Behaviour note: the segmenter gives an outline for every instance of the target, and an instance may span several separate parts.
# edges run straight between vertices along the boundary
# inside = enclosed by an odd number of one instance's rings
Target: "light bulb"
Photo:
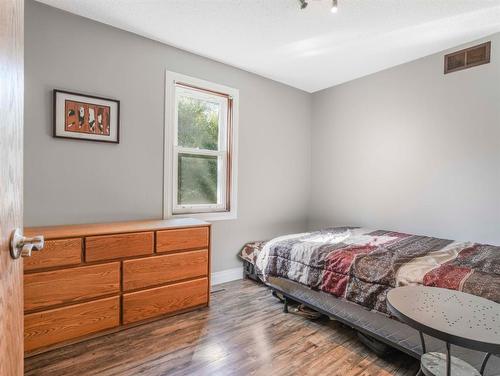
[[[337,0],[332,0],[332,4],[331,11],[333,13],[337,13],[338,11],[338,7]]]

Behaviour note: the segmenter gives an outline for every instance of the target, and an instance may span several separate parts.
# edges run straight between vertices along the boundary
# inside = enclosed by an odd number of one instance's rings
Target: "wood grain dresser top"
[[[24,235],[27,236],[43,235],[46,240],[76,237],[115,234],[120,233],[150,231],[192,227],[210,226],[209,222],[188,218],[178,218],[180,219],[157,220],[132,221],[92,224],[67,225],[40,227],[28,227],[24,229]]]

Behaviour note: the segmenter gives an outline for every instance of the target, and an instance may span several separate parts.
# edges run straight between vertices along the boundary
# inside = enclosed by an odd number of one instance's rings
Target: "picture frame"
[[[56,89],[53,89],[53,136],[57,138],[74,139],[78,140],[113,143],[119,144],[120,116],[120,101],[115,99],[101,97]]]

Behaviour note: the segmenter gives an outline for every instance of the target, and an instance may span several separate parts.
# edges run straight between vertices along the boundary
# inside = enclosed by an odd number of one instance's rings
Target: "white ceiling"
[[[331,14],[329,0],[310,0],[306,10],[299,10],[298,0],[38,0],[46,4],[211,58],[310,92],[316,91],[409,61],[500,31],[500,0],[339,0],[339,13]]]

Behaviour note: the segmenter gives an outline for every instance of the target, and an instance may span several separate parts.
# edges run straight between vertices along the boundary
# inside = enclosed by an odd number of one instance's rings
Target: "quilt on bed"
[[[500,303],[500,247],[467,242],[460,242],[430,237],[387,231],[348,227],[337,227],[314,232],[289,235],[276,238],[268,242],[252,242],[243,249],[242,257],[255,264],[257,272],[265,282],[269,276],[285,278],[381,312],[388,313],[386,305],[386,294],[392,288],[405,285],[416,284],[459,290],[486,298]]]

